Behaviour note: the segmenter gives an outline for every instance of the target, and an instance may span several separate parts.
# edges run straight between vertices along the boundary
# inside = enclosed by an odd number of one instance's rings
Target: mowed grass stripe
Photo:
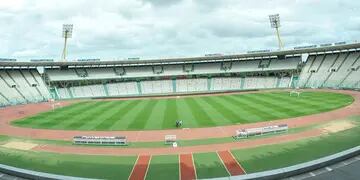
[[[139,113],[143,113],[143,111],[146,105],[148,104],[149,100],[139,100],[140,102],[133,108],[125,114],[119,117],[120,119],[114,123],[112,127],[109,129],[114,130],[121,128],[120,129],[128,129],[129,124],[133,123],[133,120],[134,122]]]
[[[304,97],[300,97],[290,96],[288,94],[278,93],[269,93],[262,97],[266,98],[270,98],[279,102],[287,102],[287,105],[296,108],[300,111],[301,109],[302,115],[304,114],[313,113],[313,112],[324,104],[324,101],[317,101],[312,99],[316,98],[314,96],[310,97],[309,96],[305,99]]]
[[[194,98],[186,98],[185,100],[186,104],[190,107],[191,112],[195,118],[195,121],[197,121],[199,125],[204,126],[214,126],[218,125],[210,118],[208,114]]]
[[[314,103],[321,103],[324,101],[329,101],[336,100],[334,101],[341,100],[345,100],[345,101],[349,100],[353,100],[353,98],[351,96],[342,94],[332,93],[326,93],[312,92],[314,93],[307,92],[303,92],[305,93],[301,93],[299,97],[293,96],[291,96],[295,99],[297,99],[300,101],[304,101],[304,100],[308,101],[312,101]],[[269,95],[282,95],[285,97],[289,96],[289,94],[284,92],[272,92],[274,93],[269,93]]]
[[[121,108],[125,106],[131,102],[127,101],[112,101],[112,104],[108,106],[109,107],[103,110],[103,111],[95,116],[93,118],[97,120],[90,122],[92,123],[87,123],[87,127],[85,127],[92,130],[96,130],[96,129],[99,125],[100,124],[107,119],[117,113],[117,109]]]
[[[306,95],[301,94],[300,97],[292,96],[290,97],[288,93],[269,93],[267,94],[263,94],[264,97],[264,95],[271,98],[271,97],[275,99],[280,102],[289,102],[290,105],[300,107],[300,109],[305,109],[311,112],[312,114],[314,111],[314,109],[320,109],[324,107],[324,105],[334,104],[334,100],[336,103],[338,97],[336,97],[328,96],[332,94],[328,94],[325,97],[325,95],[317,93]],[[310,112],[304,112],[307,114]],[[278,100],[281,99],[281,101]]]
[[[258,98],[259,94],[244,94],[243,96],[239,96],[234,99],[240,102],[247,104],[252,107],[257,109],[262,115],[266,117],[266,119],[279,119],[277,118],[281,117],[274,114],[273,115],[273,110],[271,107],[267,107],[263,105],[261,100]],[[233,95],[232,97],[234,97]]]
[[[273,96],[275,98],[280,99],[283,101],[287,101],[291,103],[297,104],[304,108],[307,108],[313,111],[305,114],[310,114],[320,112],[322,112],[328,109],[332,109],[327,107],[329,103],[325,100],[328,98],[332,98],[330,97],[323,97],[322,101],[318,101],[310,100],[303,98],[285,98],[288,96],[284,96],[280,94],[272,93],[273,94],[269,94],[269,96]]]
[[[303,107],[295,103],[291,102],[288,101],[290,100],[283,100],[279,101],[279,98],[275,98],[269,95],[265,95],[267,96],[261,96],[262,100],[266,101],[281,107],[281,106],[285,106],[283,107],[287,108],[282,110],[287,110],[288,113],[278,112],[283,114],[283,118],[292,117],[292,110],[295,109],[296,113],[300,113],[303,114],[307,113],[309,109]],[[289,98],[295,98],[293,97],[286,97]]]
[[[98,124],[95,128],[97,130],[108,130],[117,122],[124,116],[139,104],[142,101],[127,101],[127,103],[120,104],[123,106],[116,107],[116,111],[113,109],[115,113],[114,113],[109,117],[106,118]]]
[[[254,96],[254,99],[261,104],[265,108],[269,109],[269,111],[272,111],[272,114],[278,116],[275,118],[282,117],[288,117],[301,115],[302,113],[297,110],[297,108],[292,108],[288,105],[291,104],[289,101],[284,101],[282,102],[286,104],[281,105],[277,104],[278,100],[273,98],[271,98],[267,95],[263,94],[257,94],[257,96]]]
[[[162,155],[160,156],[152,156],[150,164],[147,175],[146,176],[146,180],[159,180],[163,179],[170,180],[178,180],[179,178],[179,160],[178,155]]]
[[[261,118],[257,115],[252,113],[245,108],[240,108],[232,102],[231,102],[223,97],[225,96],[218,96],[214,98],[217,103],[221,104],[225,107],[229,109],[232,113],[228,112],[230,113],[225,112],[228,114],[233,114],[234,117],[235,115],[240,117],[240,119],[238,119],[237,123],[250,123],[254,121],[252,120],[257,120]]]
[[[154,106],[151,113],[150,114],[148,119],[145,123],[145,125],[144,129],[162,129],[162,125],[164,120],[165,120],[165,113],[167,102],[166,100],[159,100],[155,101],[158,102]],[[174,123],[172,124],[175,124],[175,120]]]
[[[25,121],[15,121],[15,124],[20,124],[25,125],[29,124],[36,125],[40,125],[41,123],[45,123],[51,121],[56,118],[63,116],[65,114],[70,113],[76,109],[79,109],[86,105],[90,103],[91,102],[81,102],[79,103],[74,104],[61,108],[60,109],[60,110],[57,109],[49,111],[27,118],[26,119]]]
[[[114,123],[112,127],[110,127],[110,130],[123,129],[128,129],[129,124],[131,124],[134,120],[135,122],[136,117],[140,112],[141,114],[144,108],[147,104],[150,101],[148,100],[140,100],[140,102],[133,108],[130,111],[123,115],[119,117],[120,119]]]
[[[186,104],[187,98],[182,98],[177,100],[177,114],[179,118],[179,120],[182,120],[183,122],[182,128],[190,128],[201,127],[201,124],[199,124],[191,110],[192,106],[191,108],[187,103]]]
[[[86,104],[83,106],[79,106],[81,107],[73,109],[70,111],[66,111],[68,112],[61,115],[63,116],[59,116],[53,119],[49,119],[49,121],[46,121],[38,125],[41,127],[51,128],[62,123],[66,123],[67,121],[71,121],[74,116],[79,114],[80,112],[83,113],[90,108],[94,108],[96,105],[97,104],[101,103],[99,102],[90,102]]]
[[[243,110],[248,111],[248,113],[253,115],[253,117],[251,120],[251,122],[255,122],[262,121],[269,119],[269,116],[267,116],[268,112],[261,110],[258,105],[252,103],[255,103],[253,102],[249,102],[251,103],[240,101],[239,101],[237,97],[231,96],[223,96],[224,100],[225,100],[238,108]]]
[[[304,114],[310,114],[331,110],[337,108],[342,107],[347,104],[353,102],[353,100],[351,96],[346,96],[342,97],[334,96],[332,94],[328,94],[332,96],[324,96],[321,94],[315,93],[315,94],[303,96],[298,97],[300,98],[294,97],[292,99],[288,99],[298,106],[308,110],[309,111]],[[287,96],[281,96],[280,94],[274,93],[275,94],[270,94],[268,95],[273,96],[276,98],[284,99],[284,97],[289,97]],[[316,95],[318,96],[313,96]]]
[[[66,128],[75,128],[79,130],[93,129],[93,124],[98,124],[99,120],[100,121],[102,120],[98,117],[102,115],[101,114],[107,111],[108,109],[116,104],[116,102],[106,101],[88,113],[85,114],[85,116],[81,116],[81,117],[76,116],[77,120],[67,125]]]
[[[104,104],[104,103],[100,101],[96,101],[96,103],[95,105],[88,108],[84,110],[79,111],[66,121],[64,121],[58,124],[56,124],[51,128],[60,129],[67,129],[67,127],[73,128],[76,129],[76,126],[69,126],[70,124],[78,122],[78,123],[82,124],[87,123],[86,121],[81,118],[86,117],[90,114],[95,110],[102,107]],[[90,119],[93,119],[93,117],[90,117]],[[93,111],[90,110],[92,109]]]
[[[63,113],[67,113],[67,111],[72,110],[77,108],[81,108],[81,107],[90,102],[80,102],[74,104],[59,108],[57,108],[54,110],[49,111],[38,114],[34,116],[32,116],[26,119],[26,121],[21,120],[19,121],[15,121],[14,124],[20,125],[35,124],[39,124],[45,121],[49,121],[54,118],[63,115]]]
[[[160,126],[164,129],[168,128],[172,128],[176,126],[175,125],[176,120],[179,120],[177,105],[177,100],[175,99],[167,99],[165,108],[166,108],[164,112],[164,118],[162,122],[162,126]]]
[[[222,112],[220,111],[221,107],[216,107],[212,106],[208,103],[206,102],[204,97],[200,97],[202,98],[197,98],[196,101],[200,104],[202,109],[207,112],[208,116],[218,125],[223,125],[232,124],[232,121],[225,116],[224,116]],[[208,98],[213,99],[213,97],[205,97]]]
[[[232,105],[226,103],[224,104],[219,103],[216,99],[215,97],[206,97],[204,98],[203,98],[205,102],[211,106],[216,112],[220,114],[224,117],[226,117],[227,120],[234,124],[240,122],[247,122],[247,120],[239,116],[228,108]]]
[[[201,179],[205,178],[209,178],[224,177],[229,176],[228,172],[219,158],[216,152],[212,152],[210,153],[205,153],[193,154],[194,161],[196,169],[197,177],[197,178]]]
[[[153,110],[158,102],[158,100],[147,100],[146,104],[147,103],[141,111],[135,112],[137,114],[133,120],[127,127],[127,129],[132,130],[140,129],[144,129],[145,125],[153,111]],[[133,111],[132,113],[134,113]]]

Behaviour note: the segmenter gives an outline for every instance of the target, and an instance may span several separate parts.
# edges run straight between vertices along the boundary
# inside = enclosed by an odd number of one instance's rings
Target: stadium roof
[[[220,61],[243,60],[248,60],[260,58],[294,55],[309,54],[331,52],[335,52],[347,50],[360,50],[360,43],[356,43],[335,45],[317,46],[311,46],[301,47],[295,48],[291,50],[271,51],[258,52],[229,55],[206,56],[200,57],[171,58],[159,59],[130,60],[122,60],[110,61],[106,60],[96,61],[79,61],[57,62],[46,61],[44,62],[31,62],[9,61],[0,61],[0,67],[28,67],[43,66],[48,67],[71,66],[123,66],[149,65],[170,64],[195,63],[206,62]]]

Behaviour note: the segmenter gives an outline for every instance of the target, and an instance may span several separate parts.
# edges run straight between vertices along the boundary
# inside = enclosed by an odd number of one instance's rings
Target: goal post
[[[48,100],[50,103],[51,107],[53,111],[57,108],[61,108],[62,106],[60,102],[56,102],[54,99],[50,99]]]
[[[297,90],[293,90],[289,92],[289,96],[295,96],[299,97],[301,93],[301,92]]]

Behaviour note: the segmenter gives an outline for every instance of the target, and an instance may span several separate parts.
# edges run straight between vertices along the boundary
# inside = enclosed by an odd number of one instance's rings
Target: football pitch
[[[83,130],[147,130],[174,129],[176,120],[182,120],[183,124],[182,128],[191,128],[210,127],[227,125],[252,123],[301,116],[323,112],[343,107],[352,103],[353,99],[350,95],[328,92],[302,92],[300,97],[294,96],[289,96],[289,92],[283,91],[273,92],[221,95],[159,99],[115,100],[86,100],[64,107],[13,122],[14,125],[26,127],[46,129]]]

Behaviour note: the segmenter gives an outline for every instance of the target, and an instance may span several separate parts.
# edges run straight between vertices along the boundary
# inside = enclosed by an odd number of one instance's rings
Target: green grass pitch
[[[145,130],[168,129],[175,128],[175,120],[183,120],[183,128],[190,128],[209,127],[226,125],[251,123],[263,121],[267,121],[306,115],[328,111],[348,105],[354,101],[352,97],[344,94],[325,92],[304,92],[298,97],[294,96],[290,97],[288,92],[280,91],[278,92],[256,93],[232,95],[225,95],[202,97],[194,97],[159,99],[129,100],[99,101],[85,101],[51,111],[42,113],[28,118],[13,122],[14,125],[26,127],[48,129],[83,130]]]

